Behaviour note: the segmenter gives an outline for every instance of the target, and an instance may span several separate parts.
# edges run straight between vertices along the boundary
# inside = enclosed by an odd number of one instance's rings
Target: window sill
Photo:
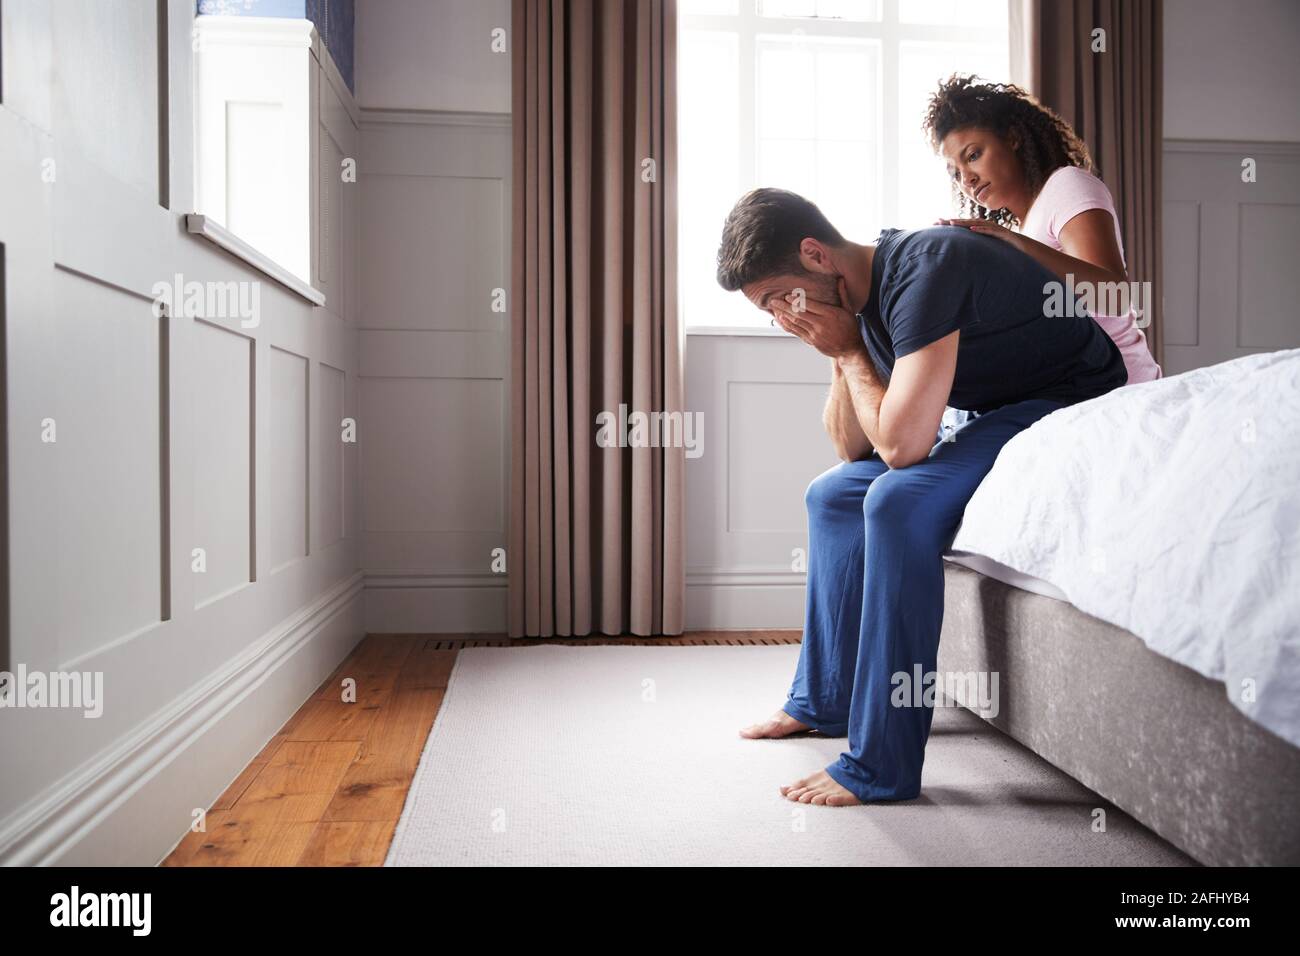
[[[316,306],[324,306],[326,301],[325,295],[303,280],[230,232],[222,226],[202,214],[191,213],[186,216],[186,227],[190,234],[202,236]]]
[[[745,337],[784,337],[794,339],[793,335],[778,327],[772,326],[767,327],[759,326],[687,326],[686,335],[740,336]]]

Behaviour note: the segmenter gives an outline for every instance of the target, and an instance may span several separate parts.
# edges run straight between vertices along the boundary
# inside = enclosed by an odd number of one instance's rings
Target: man
[[[848,738],[849,747],[837,762],[780,790],[791,801],[838,806],[917,797],[933,708],[892,703],[893,675],[934,674],[945,597],[942,561],[972,495],[1008,439],[1056,409],[1103,394],[1127,381],[1120,351],[1088,315],[1068,318],[1046,316],[1044,289],[1056,276],[1012,246],[951,225],[914,231],[884,230],[874,246],[846,241],[812,202],[785,190],[762,188],[743,196],[726,219],[718,259],[718,282],[729,291],[740,290],[776,323],[832,359],[832,384],[822,421],[842,461],[808,486],[809,554],[806,618],[800,658],[786,704],[771,719],[740,731],[747,738],[774,738],[809,730]],[[946,405],[975,414],[952,441],[936,441]]]

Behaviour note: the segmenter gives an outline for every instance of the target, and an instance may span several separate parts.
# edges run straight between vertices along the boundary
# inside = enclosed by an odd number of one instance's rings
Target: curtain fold
[[[596,443],[598,413],[682,414],[683,338],[678,313],[676,255],[676,0],[513,0],[511,44],[513,127],[511,322],[511,468],[508,567],[508,623],[510,637],[682,633],[684,608],[684,449],[680,447],[601,447]]]
[[[1010,0],[1013,79],[1070,122],[1088,145],[1100,176],[1113,194],[1120,220],[1130,281],[1151,282],[1152,295],[1143,307],[1150,324],[1144,330],[1153,356],[1162,363],[1161,284],[1163,263],[1161,238],[1163,107],[1162,0]],[[1094,51],[1094,31],[1104,30],[1105,51]]]

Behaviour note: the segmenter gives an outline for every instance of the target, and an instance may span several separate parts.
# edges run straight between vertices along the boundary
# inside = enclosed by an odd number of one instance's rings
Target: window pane
[[[817,170],[818,192],[814,200],[832,223],[846,238],[856,242],[872,242],[876,238],[879,223],[873,186],[878,180],[875,144],[837,142],[820,142],[817,151]]]
[[[759,0],[759,15],[767,17],[834,19],[858,21],[880,21],[880,7],[879,0]]]
[[[791,190],[815,201],[817,189],[816,158],[816,145],[811,139],[803,140],[763,138],[758,145],[758,164],[757,171],[758,185]]]
[[[1007,0],[899,0],[899,20],[904,23],[978,26],[1004,30],[1007,26],[1008,8]]]
[[[814,38],[802,35],[794,39],[763,37],[757,43],[756,62],[758,77],[756,103],[759,136],[827,137],[864,139],[874,134],[876,118],[878,44],[871,40],[846,40],[835,38]]]
[[[817,16],[821,18],[834,18],[847,20],[870,21],[879,21],[881,17],[881,10],[879,0],[817,0]]]
[[[756,184],[790,189],[815,202],[843,234],[862,242],[869,223],[879,224],[880,165],[877,152],[879,137],[879,45],[877,41],[802,37],[795,41],[766,37],[759,40],[756,58],[759,74],[757,111],[760,116]]]
[[[679,0],[679,15],[685,16],[702,15],[714,16],[723,15],[736,15],[739,11],[738,4],[739,0]]]
[[[921,128],[927,103],[941,81],[954,72],[973,73],[990,80],[1006,80],[1008,70],[1007,47],[994,48],[984,45],[909,42],[900,45],[898,162],[899,166],[899,228],[918,228],[932,224],[934,219],[955,213],[944,161],[936,156]]]
[[[757,76],[756,109],[758,136],[813,135],[808,110],[810,91],[804,78],[812,76],[816,60],[812,46],[806,39],[800,42],[765,40],[759,42],[756,59]]]
[[[856,43],[852,45],[824,43],[815,47],[816,71],[816,134],[818,138],[849,139],[864,139],[875,136],[876,115],[874,91],[876,87],[876,56],[874,44]],[[806,98],[795,116],[808,112]],[[839,95],[828,95],[839,90]]]
[[[751,325],[762,316],[740,294],[724,292],[716,281],[716,256],[725,216],[743,191],[739,169],[739,36],[731,32],[693,30],[681,32],[679,43],[679,217],[679,285],[682,313],[690,325]]]

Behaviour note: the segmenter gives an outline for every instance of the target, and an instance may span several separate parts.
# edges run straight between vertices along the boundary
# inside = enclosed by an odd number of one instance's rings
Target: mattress
[[[1065,600],[1084,613],[1135,635],[1151,650],[1222,684],[1229,701],[1248,717],[1300,748],[1300,414],[1300,349],[1256,354],[1159,380],[1126,386],[1100,397],[1053,412],[1010,440],[966,507],[949,559],[1016,588]]]
[[[945,560],[965,567],[1013,587],[1068,603],[1068,598],[1062,590],[1049,582],[1019,571],[984,555],[969,552],[953,551],[944,555]]]

